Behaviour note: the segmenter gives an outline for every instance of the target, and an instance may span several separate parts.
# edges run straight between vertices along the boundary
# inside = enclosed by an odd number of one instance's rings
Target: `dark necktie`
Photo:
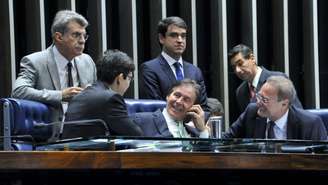
[[[255,98],[255,94],[256,94],[254,86],[251,84],[249,84],[249,88],[250,98],[251,100]]]
[[[275,123],[276,122],[270,121],[266,124],[268,124],[267,127],[268,127],[267,134],[267,138],[270,139],[274,139],[275,138],[274,129],[273,130]]]
[[[70,61],[67,65],[67,70],[68,76],[67,81],[68,79],[67,83],[67,87],[73,87],[73,83],[72,72],[72,64]]]
[[[174,65],[176,72],[176,77],[177,81],[180,81],[184,78],[183,75],[181,67],[182,67],[180,63],[179,62],[175,62]]]

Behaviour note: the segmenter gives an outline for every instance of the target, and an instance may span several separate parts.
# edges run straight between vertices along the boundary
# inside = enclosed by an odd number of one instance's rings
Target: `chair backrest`
[[[48,107],[44,104],[39,102],[27,100],[18,99],[10,98],[2,98],[0,100],[3,110],[3,114],[4,130],[3,130],[5,138],[9,138],[14,136],[31,135],[34,139],[36,138],[41,140],[45,140],[51,136],[51,128],[46,127],[39,129],[35,129],[36,125],[41,123],[46,124],[50,123],[51,113]]]
[[[125,102],[127,106],[128,114],[130,115],[139,112],[153,112],[157,110],[158,109],[163,109],[166,105],[166,101],[161,100],[145,99],[125,99]]]
[[[319,116],[320,116],[326,128],[328,134],[328,109],[308,109],[306,110]]]

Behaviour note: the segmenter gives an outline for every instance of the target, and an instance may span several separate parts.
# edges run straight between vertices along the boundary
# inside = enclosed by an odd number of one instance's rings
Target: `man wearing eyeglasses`
[[[285,77],[281,76],[270,76],[256,95],[256,103],[250,103],[245,110],[231,126],[228,132],[223,136],[226,138],[251,138],[274,139],[290,139],[313,140],[327,140],[327,134],[326,129],[320,117],[302,109],[297,108],[291,104],[296,95],[295,89],[291,81]]]
[[[259,67],[256,62],[255,57],[252,50],[247,45],[239,44],[231,49],[229,52],[229,57],[230,63],[234,71],[238,78],[244,81],[239,85],[236,91],[236,98],[238,106],[240,112],[243,112],[247,106],[251,102],[255,102],[256,100],[255,95],[260,89],[267,79],[268,77],[276,75],[287,77],[287,75],[281,72],[275,71],[269,71],[263,67]],[[299,100],[296,95],[295,100],[292,101],[295,106],[302,108],[302,106]]]
[[[86,28],[88,25],[88,21],[81,15],[73,11],[67,10],[62,10],[57,13],[53,21],[51,29],[53,44],[44,51],[34,53],[23,57],[20,64],[21,68],[13,89],[12,96],[16,98],[27,99],[39,101],[48,105],[52,110],[52,121],[62,121],[63,117],[63,113],[72,97],[79,93],[87,86],[95,82],[96,80],[96,67],[91,57],[83,52],[88,35],[86,33]]]
[[[133,78],[133,74],[135,67],[131,59],[127,54],[117,50],[108,50],[97,64],[97,74],[98,78],[97,82],[88,87],[79,94],[73,97],[68,107],[65,121],[72,121],[96,119],[101,119],[106,122],[111,135],[134,136],[139,136],[143,134],[142,130],[130,119],[127,113],[127,108],[123,98],[124,94],[129,87],[130,83]],[[70,138],[74,136],[78,136],[80,133],[80,128],[76,127],[68,127],[68,129],[64,129],[63,138]],[[95,136],[97,133],[93,129],[87,134]]]

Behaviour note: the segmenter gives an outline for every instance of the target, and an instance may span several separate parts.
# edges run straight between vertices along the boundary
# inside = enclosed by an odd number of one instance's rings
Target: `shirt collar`
[[[287,110],[285,114],[280,118],[278,120],[274,121],[277,127],[279,127],[279,129],[285,131],[286,129],[287,122],[289,110]],[[267,119],[267,123],[269,120],[270,119]]]
[[[177,61],[173,58],[163,51],[162,51],[161,55],[162,55],[169,65],[171,66],[176,62],[179,62],[182,67],[183,67],[183,64],[182,57],[178,58],[180,59]]]
[[[252,82],[252,86],[256,88],[258,84],[260,77],[261,74],[263,70],[261,70],[263,69],[257,66],[257,71],[255,76]]]
[[[65,68],[67,65],[69,61],[60,53],[55,45],[54,44],[53,51],[54,55],[57,65],[61,66],[59,67],[61,68]],[[74,57],[70,62],[72,63],[72,67],[74,68]]]

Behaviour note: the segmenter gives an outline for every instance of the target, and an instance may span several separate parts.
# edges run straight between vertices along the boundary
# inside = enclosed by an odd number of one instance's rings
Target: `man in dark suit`
[[[20,72],[13,88],[12,96],[15,98],[27,99],[41,102],[49,105],[52,111],[52,121],[62,121],[64,113],[71,98],[82,91],[86,86],[90,85],[96,81],[96,68],[92,58],[88,55],[83,53],[85,43],[88,38],[86,32],[86,28],[88,25],[88,21],[81,15],[73,11],[67,10],[62,10],[57,13],[52,24],[51,31],[53,40],[53,44],[44,51],[33,53],[22,58],[20,65],[21,65]]]
[[[297,108],[291,104],[292,101],[295,97],[296,93],[292,82],[288,79],[282,76],[270,76],[256,95],[257,103],[250,103],[244,112],[240,116],[231,126],[228,132],[223,136],[226,138],[258,138],[281,139],[291,139],[314,140],[327,140],[327,135],[326,130],[321,118],[305,110]]]
[[[199,104],[195,104],[196,100],[199,95],[201,87],[193,80],[185,79],[180,81],[173,85],[171,89],[170,89],[166,98],[167,102],[167,106],[162,110],[164,111],[158,110],[156,112],[140,113],[135,114],[133,118],[136,123],[141,127],[143,131],[145,136],[158,137],[192,137],[190,136],[205,138],[209,138],[209,133],[208,129],[205,125],[204,112]],[[183,123],[185,122],[192,121],[187,123]]]
[[[179,17],[169,17],[160,21],[157,28],[159,40],[162,50],[161,54],[156,58],[144,63],[140,66],[139,90],[140,98],[165,100],[168,92],[172,85],[184,78],[194,79],[201,87],[200,98],[200,104],[204,110],[209,111],[209,107],[207,105],[207,96],[204,79],[201,70],[197,67],[182,59],[182,55],[186,48],[187,26],[185,22]],[[217,106],[222,106],[221,104]]]
[[[236,91],[236,98],[240,112],[243,112],[247,106],[251,102],[256,102],[255,94],[258,92],[269,76],[282,76],[287,77],[287,75],[281,72],[275,71],[269,71],[263,67],[259,67],[255,61],[255,57],[252,50],[248,46],[240,44],[232,48],[229,52],[229,57],[230,63],[233,68],[235,73],[243,82],[239,86]],[[299,108],[303,108],[299,100],[296,96],[292,103]]]
[[[133,77],[133,72],[135,67],[130,58],[124,53],[116,50],[114,51],[108,50],[103,57],[97,64],[97,71],[98,81],[94,84],[88,87],[72,99],[68,107],[65,121],[85,120],[92,119],[101,119],[105,121],[109,129],[111,135],[136,136],[142,135],[141,129],[129,118],[126,105],[123,98],[124,93],[128,88]],[[78,128],[75,130],[65,130],[63,131],[69,135],[77,135],[73,132],[78,132]]]

